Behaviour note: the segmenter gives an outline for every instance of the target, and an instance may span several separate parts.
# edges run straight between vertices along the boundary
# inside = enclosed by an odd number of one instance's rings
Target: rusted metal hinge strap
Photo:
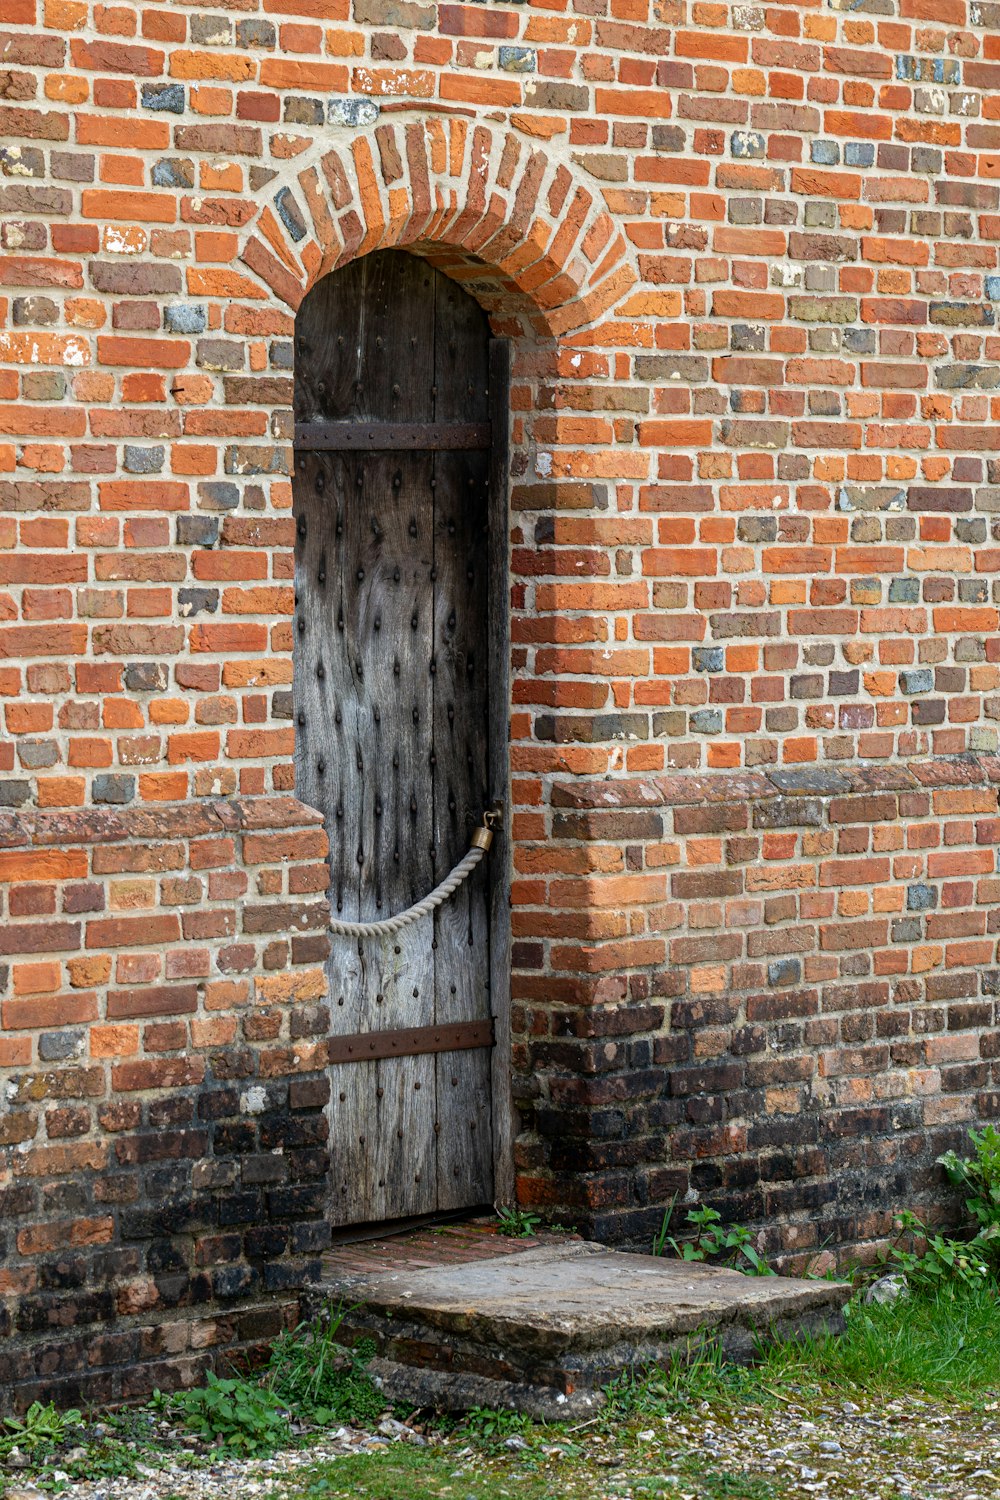
[[[494,1020],[490,1018],[486,1020],[337,1036],[328,1039],[329,1063],[334,1064],[492,1047],[494,1043]]]
[[[398,450],[432,451],[489,449],[491,444],[491,423],[392,423],[352,421],[296,423],[293,445],[298,449],[332,451],[375,451]]]

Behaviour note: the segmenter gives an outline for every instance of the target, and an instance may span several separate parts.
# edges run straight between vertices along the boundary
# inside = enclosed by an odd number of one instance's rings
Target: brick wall
[[[0,815],[0,870],[11,885],[2,939],[6,985],[0,1007],[5,1088],[0,1134],[5,1169],[0,1180],[0,1386],[24,1404],[49,1392],[65,1401],[126,1399],[201,1374],[215,1347],[236,1348],[276,1332],[329,1237],[325,1221],[326,1078],[323,1071],[326,842],[319,817],[288,798],[253,798],[134,810],[100,809]]]
[[[0,48],[0,873],[6,882],[0,934],[0,1275],[9,1383],[76,1381],[85,1392],[118,1395],[193,1374],[214,1349],[250,1342],[282,1315],[322,1241],[323,1120],[322,835],[292,795],[290,427],[294,309],[315,279],[352,257],[391,244],[424,253],[473,291],[514,346],[511,443],[513,994],[520,1195],[609,1239],[645,1237],[673,1193],[694,1186],[787,1252],[878,1239],[901,1203],[933,1201],[933,1154],[997,1110],[996,919],[1000,335],[1000,5],[983,0],[853,0],[767,5],[632,0],[430,5],[418,0],[233,0],[214,6],[5,0]],[[270,1183],[277,1144],[289,1181]]]
[[[634,874],[596,879],[574,940],[553,942],[546,957],[538,937],[521,939],[516,979],[515,1058],[522,1108],[537,1130],[518,1145],[524,1196],[562,1208],[600,1238],[647,1240],[660,1225],[664,1203],[693,1189],[729,1217],[762,1227],[762,1248],[797,1267],[826,1247],[863,1247],[884,1239],[898,1208],[915,1205],[934,1218],[946,1208],[934,1156],[972,1121],[999,1113],[996,1012],[1000,882],[996,873],[998,758],[968,758],[883,765],[774,769],[749,773],[554,783],[553,822],[558,834],[584,846],[594,869],[615,858],[620,846],[646,851]],[[641,932],[631,943],[632,974],[619,972],[611,928]],[[523,931],[539,935],[550,918],[541,911],[514,914]]]

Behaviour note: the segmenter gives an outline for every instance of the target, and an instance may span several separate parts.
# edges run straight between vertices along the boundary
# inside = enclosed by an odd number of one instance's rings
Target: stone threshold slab
[[[750,1278],[732,1270],[612,1250],[573,1240],[460,1263],[335,1274],[322,1290],[351,1304],[350,1327],[375,1338],[379,1353],[371,1368],[390,1398],[457,1409],[473,1405],[505,1405],[547,1416],[591,1409],[600,1399],[601,1387],[626,1369],[666,1363],[714,1342],[733,1360],[750,1361],[762,1343],[841,1329],[849,1284],[781,1278]]]

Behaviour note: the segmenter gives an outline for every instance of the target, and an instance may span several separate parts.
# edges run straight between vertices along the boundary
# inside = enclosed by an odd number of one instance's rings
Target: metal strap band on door
[[[372,922],[346,921],[330,918],[329,929],[332,933],[361,938],[392,935],[436,909],[453,895],[486,855],[492,843],[494,829],[499,819],[499,807],[495,806],[484,814],[482,823],[475,828],[471,837],[469,850],[447,876],[427,896],[396,916]]]
[[[491,441],[491,423],[368,423],[358,420],[335,422],[327,421],[295,423],[294,447],[304,450],[339,452],[362,451],[384,452],[398,450],[423,452],[434,451],[489,450]]]
[[[439,1053],[490,1048],[494,1045],[494,1020],[490,1019],[378,1032],[335,1036],[329,1039],[327,1060],[331,1065],[407,1056],[425,1056]]]

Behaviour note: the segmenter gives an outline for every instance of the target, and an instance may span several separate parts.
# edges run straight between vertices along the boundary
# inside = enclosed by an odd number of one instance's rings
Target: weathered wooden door
[[[349,921],[394,916],[427,894],[466,852],[471,830],[500,789],[490,785],[490,649],[488,615],[491,343],[486,316],[470,295],[424,261],[397,250],[362,258],[318,283],[300,306],[295,331],[295,449],[296,589],[294,679],[297,796],[323,812],[331,845],[331,913]],[[330,958],[332,1223],[341,1225],[408,1217],[488,1203],[493,1191],[491,1120],[490,858],[449,903],[389,939],[333,938]]]

